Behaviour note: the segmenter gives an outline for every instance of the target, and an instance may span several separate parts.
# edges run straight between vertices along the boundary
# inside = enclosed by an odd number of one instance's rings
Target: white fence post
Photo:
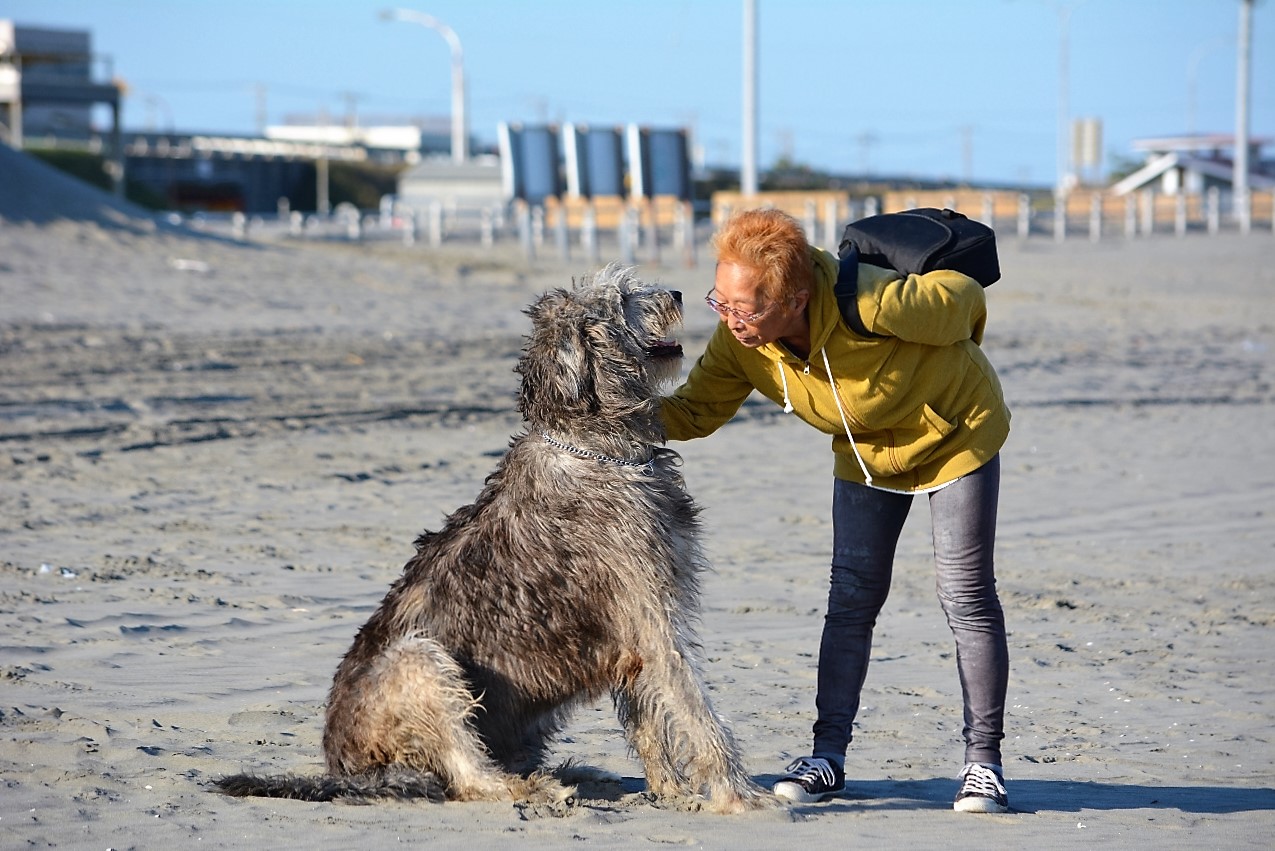
[[[485,248],[491,248],[494,242],[494,221],[495,215],[490,207],[483,207],[480,212],[480,239],[481,245]]]
[[[1152,190],[1147,189],[1141,193],[1142,209],[1142,232],[1144,236],[1151,236],[1154,232],[1155,197]]]
[[[429,203],[428,214],[429,243],[432,247],[436,248],[440,246],[442,241],[442,205],[439,201],[435,200]]]
[[[596,264],[599,260],[599,253],[595,205],[591,199],[585,204],[581,228],[581,245],[590,264]]]
[[[1089,228],[1090,242],[1098,242],[1101,238],[1103,203],[1103,195],[1099,192],[1095,192],[1091,195]]]
[[[538,252],[544,246],[545,212],[543,206],[535,206],[531,212],[531,238],[536,251]]]
[[[687,268],[694,268],[697,264],[697,253],[696,236],[693,204],[689,201],[684,201],[678,206],[681,213],[680,230],[681,234],[683,261]]]
[[[556,207],[555,228],[555,241],[558,254],[561,260],[570,260],[569,236],[566,207],[561,203]]]
[[[1028,195],[1024,193],[1018,196],[1018,205],[1017,228],[1019,239],[1025,239],[1029,236],[1030,228],[1031,203]]]
[[[1207,230],[1210,235],[1217,234],[1220,228],[1220,190],[1216,185],[1208,189],[1206,195],[1206,208]]]
[[[410,207],[400,211],[400,215],[402,222],[402,241],[405,246],[410,246],[414,245],[417,239],[418,231],[418,223],[417,212]]]
[[[839,204],[835,198],[825,199],[824,208],[824,234],[823,245],[830,250],[839,243],[837,213]]]
[[[633,221],[635,211],[629,207],[625,207],[621,212],[618,224],[618,236],[620,259],[622,264],[628,266],[634,265],[635,259],[634,236],[633,232],[634,228]]]
[[[519,204],[516,214],[520,241],[522,245],[524,257],[530,260],[535,258],[536,254],[535,243],[532,235],[531,212],[526,204]]]

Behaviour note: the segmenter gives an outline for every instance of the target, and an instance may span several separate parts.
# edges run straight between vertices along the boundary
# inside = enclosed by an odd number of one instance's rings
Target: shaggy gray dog
[[[217,782],[227,793],[317,799],[384,796],[466,800],[558,800],[573,792],[541,769],[548,744],[575,706],[611,693],[630,745],[644,765],[648,789],[661,796],[706,795],[713,811],[736,812],[764,805],[768,796],[749,779],[729,730],[711,708],[698,672],[698,576],[707,567],[699,542],[698,509],[684,487],[677,453],[667,449],[658,411],[658,390],[679,375],[682,349],[668,337],[681,321],[680,295],[641,282],[626,269],[611,265],[590,279],[549,292],[527,309],[533,326],[517,368],[521,376],[519,407],[527,423],[475,501],[451,514],[441,531],[421,534],[413,557],[340,663],[330,694],[323,740],[328,775],[321,778],[233,776]]]

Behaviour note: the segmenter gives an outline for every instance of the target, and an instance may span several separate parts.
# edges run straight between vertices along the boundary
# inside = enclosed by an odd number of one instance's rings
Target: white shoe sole
[[[1008,811],[1008,807],[999,804],[990,798],[982,797],[967,797],[954,802],[953,809],[959,812],[982,813],[1004,813]]]
[[[797,803],[817,803],[840,794],[844,791],[844,785],[838,789],[818,794],[809,793],[797,783],[789,781],[779,781],[772,788],[772,792],[778,797]]]

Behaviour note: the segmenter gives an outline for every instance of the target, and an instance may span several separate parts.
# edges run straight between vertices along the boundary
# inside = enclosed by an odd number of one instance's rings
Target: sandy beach
[[[1092,242],[1002,239],[1003,280],[990,289],[986,350],[999,371],[1015,418],[1004,459],[997,569],[1013,655],[1005,764],[1013,812],[992,817],[953,813],[961,721],[952,641],[934,595],[928,508],[918,499],[904,533],[847,766],[847,794],[830,802],[723,818],[648,798],[609,701],[579,711],[553,754],[622,775],[559,806],[392,803],[365,806],[231,799],[209,789],[209,779],[240,771],[318,772],[322,708],[334,667],[409,555],[414,536],[472,498],[521,423],[513,407],[514,369],[530,299],[589,267],[551,259],[525,262],[512,241],[491,249],[287,241],[242,244],[154,226],[117,211],[76,208],[74,217],[0,217],[0,848],[321,848],[388,846],[560,848],[997,847],[1268,848],[1275,831],[1275,672],[1269,650],[1275,624],[1275,429],[1275,239],[1268,233]],[[712,439],[679,445],[688,486],[702,506],[710,558],[701,629],[713,702],[731,720],[751,772],[767,786],[791,758],[807,753],[830,542],[831,456],[826,439],[758,398]],[[707,249],[696,268],[639,266],[640,273],[688,294],[683,342],[691,357],[702,349],[716,317],[698,301],[712,281]]]

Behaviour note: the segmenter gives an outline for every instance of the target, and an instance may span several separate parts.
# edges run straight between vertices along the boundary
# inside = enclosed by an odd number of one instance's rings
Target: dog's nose
[[[670,294],[678,305],[682,304],[682,292],[675,290],[669,290]]]

